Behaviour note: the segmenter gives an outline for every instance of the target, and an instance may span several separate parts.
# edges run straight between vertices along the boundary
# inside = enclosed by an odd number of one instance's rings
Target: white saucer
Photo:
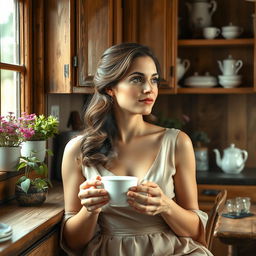
[[[3,234],[5,234],[11,232],[12,230],[11,226],[8,225],[4,223],[0,223],[0,235]]]
[[[12,238],[12,234],[6,237],[0,238],[0,243],[3,242],[10,240]]]

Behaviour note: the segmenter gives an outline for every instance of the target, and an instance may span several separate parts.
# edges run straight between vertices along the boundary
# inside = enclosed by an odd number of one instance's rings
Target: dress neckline
[[[162,135],[160,146],[157,154],[152,164],[149,168],[147,172],[145,174],[141,179],[138,180],[140,181],[145,180],[147,176],[148,176],[155,165],[159,157],[160,157],[163,146],[167,132],[170,129],[166,128],[165,129],[163,136]],[[108,172],[113,176],[120,176],[113,173],[113,172],[109,170],[102,166],[101,168]]]

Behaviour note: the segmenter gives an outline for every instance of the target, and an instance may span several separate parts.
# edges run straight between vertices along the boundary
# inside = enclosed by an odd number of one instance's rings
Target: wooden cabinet
[[[189,69],[185,76],[185,78],[192,75],[196,72],[203,76],[205,72],[210,72],[211,75],[216,77],[221,74],[217,61],[225,59],[230,55],[235,59],[239,59],[243,61],[243,66],[239,72],[242,76],[242,84],[236,88],[224,88],[220,85],[210,88],[193,88],[184,86],[184,78],[180,81],[181,87],[177,89],[177,93],[252,93],[256,91],[256,74],[255,59],[256,55],[255,50],[255,39],[253,33],[253,22],[252,15],[255,11],[255,3],[252,3],[241,0],[234,1],[230,0],[216,0],[217,8],[212,17],[212,26],[220,28],[226,26],[230,23],[243,28],[243,32],[239,38],[233,39],[224,39],[221,35],[214,39],[204,39],[202,35],[194,36],[190,27],[191,23],[189,20],[190,14],[186,5],[187,0],[180,0],[178,8],[179,30],[179,36],[177,46],[178,57],[182,59],[189,59],[191,64]]]
[[[113,45],[121,41],[121,2],[116,0],[77,0],[77,49],[78,66],[77,69],[77,86],[92,86],[92,81],[97,64],[104,50]]]
[[[252,15],[255,11],[256,4],[242,0],[216,0],[217,8],[212,17],[212,25],[220,28],[231,23],[244,28],[244,32],[239,38],[226,40],[221,35],[216,39],[193,38],[189,29],[189,13],[185,3],[190,0],[64,0],[46,0],[45,5],[45,47],[45,66],[47,93],[92,93],[92,80],[99,58],[105,49],[116,43],[132,41],[147,45],[151,48],[159,60],[162,70],[162,80],[159,94],[170,94],[175,93],[182,94],[205,93],[212,94],[219,93],[223,94],[236,93],[256,93],[256,69],[255,65],[256,53],[255,48],[256,42],[253,32],[253,22]],[[227,89],[220,86],[209,88],[194,88],[184,87],[184,79],[197,72],[201,75],[207,72],[216,77],[221,73],[216,60],[224,59],[231,55],[236,59],[241,59],[244,63],[240,72],[242,76],[242,83],[238,88]],[[176,72],[176,63],[177,57],[190,60],[191,64],[188,71],[180,82],[180,86],[177,85]]]
[[[92,92],[91,88],[87,87],[92,85],[92,81],[97,63],[104,50],[114,44],[120,42],[121,38],[121,0],[65,0],[61,1],[57,0],[47,0],[45,4],[45,18],[46,22],[45,27],[45,38],[47,38],[46,47],[46,63],[45,67],[47,92],[52,93]]]
[[[175,26],[176,22],[176,8],[175,1],[171,0],[125,0],[123,3],[123,42],[135,42],[149,46],[157,57],[160,63],[162,73],[161,76],[163,80],[161,83],[170,87],[174,88],[174,61],[176,57],[174,50],[174,46],[176,43],[176,31]]]
[[[48,256],[52,256],[63,255],[59,245],[59,229],[57,229],[53,231],[40,240],[33,246],[27,251],[23,254],[25,255],[30,256],[43,256],[47,255]]]

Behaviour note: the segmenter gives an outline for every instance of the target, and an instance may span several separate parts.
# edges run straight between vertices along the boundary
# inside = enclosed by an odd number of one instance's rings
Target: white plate
[[[12,231],[11,225],[10,227],[9,225],[2,223],[0,223],[0,237],[3,236],[5,236],[11,233]]]
[[[196,83],[185,83],[186,86],[192,87],[196,88],[194,87],[205,88],[213,87],[217,85],[218,84],[214,82],[214,83],[207,82],[207,83],[198,82]]]
[[[10,236],[2,238],[0,238],[0,242],[4,242],[9,240],[13,237],[12,236],[11,234]]]

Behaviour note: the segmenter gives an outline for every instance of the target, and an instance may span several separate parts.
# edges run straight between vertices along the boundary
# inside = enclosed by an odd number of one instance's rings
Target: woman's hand
[[[100,176],[97,176],[95,180],[88,180],[84,182],[80,185],[80,190],[78,194],[78,196],[81,200],[81,204],[86,208],[88,212],[96,213],[100,213],[101,209],[101,207],[108,203],[109,202],[109,198],[108,193],[105,189],[99,188],[101,189],[97,188],[97,187],[102,185],[101,178]]]
[[[133,187],[130,188],[127,194],[128,198],[128,202],[132,208],[133,207],[136,211],[149,215],[155,215],[160,213],[169,211],[170,209],[170,203],[171,199],[168,198],[157,184],[152,182],[145,182],[140,185]]]

